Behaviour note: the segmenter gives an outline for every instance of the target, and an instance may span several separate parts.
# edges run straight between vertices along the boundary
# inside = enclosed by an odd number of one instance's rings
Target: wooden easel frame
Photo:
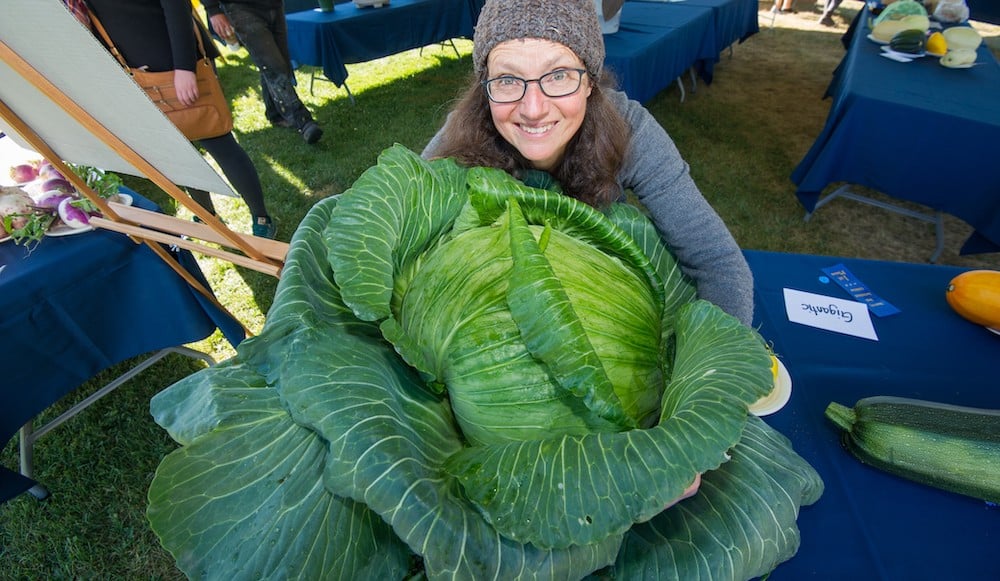
[[[159,213],[108,202],[99,196],[62,162],[62,158],[1,99],[0,116],[40,154],[52,163],[76,188],[79,192],[99,208],[104,216],[90,219],[93,226],[127,234],[138,243],[145,243],[189,284],[217,307],[228,313],[211,292],[172,257],[159,243],[172,245],[231,262],[236,265],[279,277],[288,248],[288,243],[235,233],[178,187],[161,172],[71,99],[0,39],[0,58],[71,117],[169,195],[201,219],[204,224],[197,224]],[[231,249],[211,247],[206,243],[220,245]]]

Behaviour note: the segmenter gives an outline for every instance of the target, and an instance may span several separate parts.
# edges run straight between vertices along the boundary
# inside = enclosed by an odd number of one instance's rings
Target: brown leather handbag
[[[233,127],[233,120],[230,108],[212,63],[208,56],[204,46],[198,23],[194,22],[195,36],[198,43],[200,57],[197,61],[195,70],[198,90],[198,99],[191,105],[185,105],[178,100],[173,82],[174,71],[153,72],[140,68],[129,67],[127,63],[112,41],[101,23],[91,13],[90,17],[94,27],[99,33],[107,46],[123,67],[159,108],[190,141],[221,136],[231,131]]]

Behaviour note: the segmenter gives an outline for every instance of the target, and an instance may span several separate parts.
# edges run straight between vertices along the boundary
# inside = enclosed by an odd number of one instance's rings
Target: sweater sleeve
[[[623,92],[612,93],[612,99],[631,126],[632,136],[619,178],[624,188],[631,190],[646,209],[664,241],[677,258],[682,269],[696,284],[698,296],[713,303],[749,326],[753,315],[753,283],[752,274],[740,248],[722,220],[700,192],[689,173],[689,167],[662,126],[640,103],[628,99]]]
[[[194,71],[197,58],[197,42],[194,32],[194,25],[192,17],[192,6],[188,0],[160,0],[166,23],[167,31],[170,43],[170,49],[175,69]]]
[[[442,126],[431,139],[422,151],[421,156],[424,159],[433,159],[437,154],[437,152],[441,145],[442,135],[445,128],[452,118],[450,112],[445,122]]]

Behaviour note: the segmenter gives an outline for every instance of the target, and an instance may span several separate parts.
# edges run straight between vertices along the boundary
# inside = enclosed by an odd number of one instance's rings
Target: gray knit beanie
[[[594,0],[487,0],[481,11],[474,32],[473,60],[476,73],[481,73],[485,69],[488,55],[498,44],[515,39],[533,38],[554,41],[571,49],[582,61],[590,74],[597,75],[602,70],[605,54],[605,48]]]

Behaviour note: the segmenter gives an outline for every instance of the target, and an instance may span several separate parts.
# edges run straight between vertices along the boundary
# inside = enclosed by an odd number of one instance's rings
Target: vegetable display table
[[[991,551],[1000,535],[1000,507],[897,477],[860,463],[840,445],[838,429],[824,417],[825,406],[834,401],[851,408],[861,398],[878,395],[897,396],[985,409],[1000,409],[997,368],[1000,357],[1000,337],[960,317],[947,305],[944,289],[961,268],[816,256],[746,251],[754,275],[756,304],[754,323],[788,369],[793,382],[789,405],[764,420],[790,438],[794,447],[821,475],[827,488],[818,502],[802,509],[798,521],[802,543],[796,556],[776,569],[769,578],[776,581],[810,579],[1000,579],[1000,563]],[[851,297],[833,282],[821,282],[822,268],[843,264],[874,293],[901,310],[896,315],[872,318],[879,340],[872,341],[789,322],[784,309],[783,287],[844,299]]]
[[[165,350],[206,338],[218,327],[234,345],[244,337],[240,323],[208,302],[149,248],[115,232],[97,230],[69,236],[45,238],[31,251],[8,240],[0,245],[0,334],[3,338],[0,363],[5,375],[0,387],[0,444],[6,444],[17,431],[27,426],[29,438],[41,435],[49,426],[31,434],[31,419],[104,369],[141,354],[159,352],[152,357],[163,357]],[[0,502],[31,487],[34,482],[0,466]],[[200,278],[202,274],[192,255],[186,251],[175,254],[187,270]],[[30,446],[22,446],[22,472],[30,473]],[[137,206],[154,210],[157,206],[133,192],[129,192]],[[193,350],[181,350],[185,355],[202,356]]]
[[[791,174],[800,202],[810,214],[844,189],[820,199],[821,192],[829,185],[839,181],[868,187],[898,199],[918,203],[935,211],[952,214],[974,227],[976,232],[965,242],[962,253],[989,252],[1000,250],[1000,165],[987,161],[983,154],[993,151],[1000,128],[1000,65],[985,44],[979,46],[977,64],[969,69],[948,69],[930,55],[905,64],[880,57],[880,46],[868,38],[868,10],[863,9],[844,38],[848,49],[826,93],[833,98],[826,124],[809,151]],[[923,219],[938,223],[938,247],[930,260],[936,260],[942,246],[939,216],[921,212]]]

